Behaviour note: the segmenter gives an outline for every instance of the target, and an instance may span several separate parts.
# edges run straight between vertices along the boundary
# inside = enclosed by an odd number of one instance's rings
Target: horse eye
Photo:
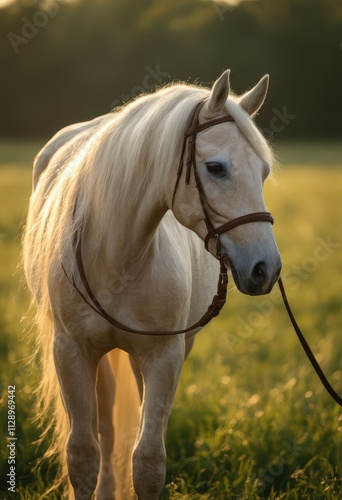
[[[209,173],[214,176],[220,178],[222,178],[226,176],[226,171],[221,163],[215,162],[209,162],[211,163],[206,163],[206,166]]]

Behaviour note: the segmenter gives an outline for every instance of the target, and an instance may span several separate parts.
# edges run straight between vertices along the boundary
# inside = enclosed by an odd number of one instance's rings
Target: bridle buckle
[[[218,233],[214,233],[212,237],[215,239],[216,239],[216,254],[217,258],[221,260],[224,256],[221,251],[221,247],[220,236]]]

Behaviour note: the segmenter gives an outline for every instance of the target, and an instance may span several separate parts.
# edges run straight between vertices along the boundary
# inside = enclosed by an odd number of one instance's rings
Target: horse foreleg
[[[96,390],[96,380],[97,368],[100,356],[95,356],[92,351],[69,336],[64,332],[56,334],[54,344],[54,359],[65,407],[68,414],[70,426],[70,433],[67,445],[67,461],[69,476],[75,495],[75,500],[90,500],[97,484],[100,462],[100,451],[98,441]]]
[[[114,429],[113,424],[113,411],[115,391],[115,378],[106,354],[101,360],[99,365],[97,387],[98,412],[101,455],[101,463],[99,481],[96,491],[96,500],[114,499],[115,482],[113,468]]]
[[[142,415],[139,433],[133,454],[133,484],[139,500],[157,500],[165,484],[166,466],[166,456],[164,438],[168,418],[181,371],[185,351],[184,338],[178,337],[159,340],[156,344],[149,346],[149,350],[142,356],[135,357],[143,377],[144,385],[144,394]]]

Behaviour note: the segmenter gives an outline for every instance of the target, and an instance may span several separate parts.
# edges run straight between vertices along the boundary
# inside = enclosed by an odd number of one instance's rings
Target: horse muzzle
[[[266,294],[270,293],[280,274],[282,266],[280,256],[279,254],[277,259],[272,259],[275,261],[259,260],[250,266],[239,265],[232,259],[226,256],[225,260],[227,267],[231,269],[234,281],[239,291],[245,294],[253,296]]]

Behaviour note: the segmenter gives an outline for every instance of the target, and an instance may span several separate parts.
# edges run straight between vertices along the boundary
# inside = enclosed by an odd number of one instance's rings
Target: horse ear
[[[226,70],[215,82],[212,89],[208,103],[208,109],[211,114],[215,115],[223,111],[223,108],[228,98],[230,88],[229,79],[230,70]]]
[[[264,101],[267,94],[269,82],[269,74],[265,74],[261,79],[256,86],[246,93],[239,99],[239,103],[242,108],[251,116],[255,115],[262,105]]]

